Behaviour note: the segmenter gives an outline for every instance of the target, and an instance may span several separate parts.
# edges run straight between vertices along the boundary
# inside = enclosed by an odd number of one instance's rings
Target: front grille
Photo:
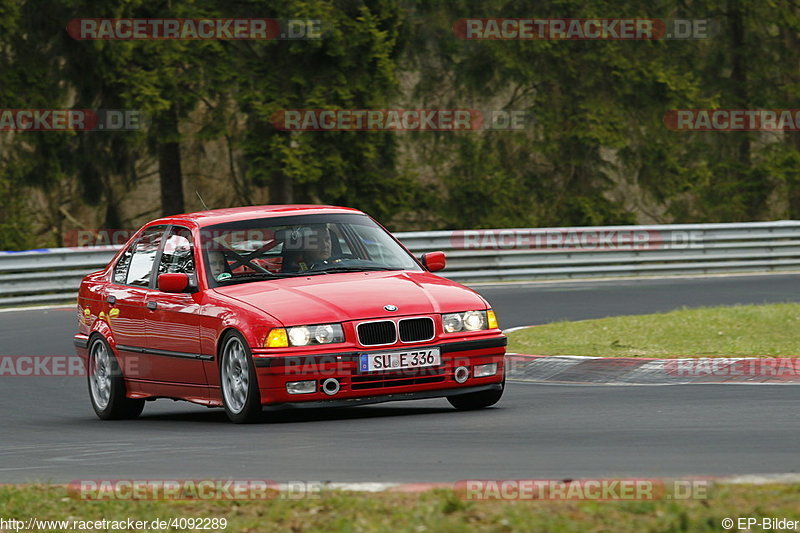
[[[399,333],[401,341],[408,342],[427,341],[433,339],[434,335],[434,324],[432,318],[426,317],[422,318],[406,319],[399,321]]]
[[[374,345],[382,345],[395,343],[397,339],[396,331],[394,322],[390,321],[380,321],[378,322],[369,322],[358,325],[357,330],[360,343],[365,346]]]

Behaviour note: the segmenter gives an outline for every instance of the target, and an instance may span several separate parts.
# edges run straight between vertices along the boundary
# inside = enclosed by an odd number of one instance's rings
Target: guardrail
[[[800,270],[800,221],[711,224],[467,230],[396,233],[397,237],[416,255],[441,249],[447,253],[448,265],[443,276],[462,282],[556,279],[749,272],[762,271]],[[114,246],[93,248],[69,248],[0,253],[0,306],[59,302],[74,299],[82,276],[106,265],[118,248]]]

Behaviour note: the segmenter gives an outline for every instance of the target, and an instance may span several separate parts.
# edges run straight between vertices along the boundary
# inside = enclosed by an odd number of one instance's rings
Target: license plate
[[[360,354],[360,371],[365,372],[386,371],[437,366],[441,364],[441,357],[439,348],[427,348],[421,349],[376,353],[364,353]]]

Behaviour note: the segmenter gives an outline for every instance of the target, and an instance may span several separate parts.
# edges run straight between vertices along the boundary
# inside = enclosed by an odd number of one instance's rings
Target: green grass
[[[575,322],[558,322],[509,333],[508,352],[537,355],[568,355],[622,357],[656,357],[661,358],[695,356],[703,357],[722,356],[800,356],[800,304],[771,304],[691,309],[683,309],[667,313],[633,316],[625,316]]]
[[[800,485],[718,485],[711,488],[708,498],[703,500],[661,500],[642,502],[564,502],[542,501],[504,502],[470,502],[460,499],[453,491],[441,489],[420,494],[323,492],[320,499],[292,501],[278,500],[238,502],[87,502],[71,498],[62,486],[0,486],[0,518],[26,520],[29,516],[41,519],[109,520],[187,517],[224,517],[229,520],[225,533],[286,531],[291,532],[469,532],[478,531],[501,532],[523,531],[572,532],[579,533],[609,531],[620,532],[702,532],[721,531],[720,521],[726,517],[781,517],[798,520],[797,503],[800,498]]]

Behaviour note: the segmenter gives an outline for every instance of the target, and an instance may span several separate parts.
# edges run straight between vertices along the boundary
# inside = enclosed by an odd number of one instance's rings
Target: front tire
[[[250,350],[244,338],[238,332],[231,332],[224,339],[222,345],[220,367],[220,384],[224,408],[229,419],[235,423],[251,423],[257,421],[260,416],[262,410],[257,378]]]
[[[90,400],[93,408],[98,417],[103,420],[133,419],[139,416],[143,410],[145,401],[141,399],[131,399],[126,397],[126,389],[123,375],[117,360],[108,344],[103,337],[98,336],[90,343],[87,373]]]
[[[503,381],[501,390],[490,390],[465,394],[461,395],[451,396],[447,398],[452,406],[459,410],[475,410],[485,408],[496,404],[502,397],[504,390],[505,381]]]

